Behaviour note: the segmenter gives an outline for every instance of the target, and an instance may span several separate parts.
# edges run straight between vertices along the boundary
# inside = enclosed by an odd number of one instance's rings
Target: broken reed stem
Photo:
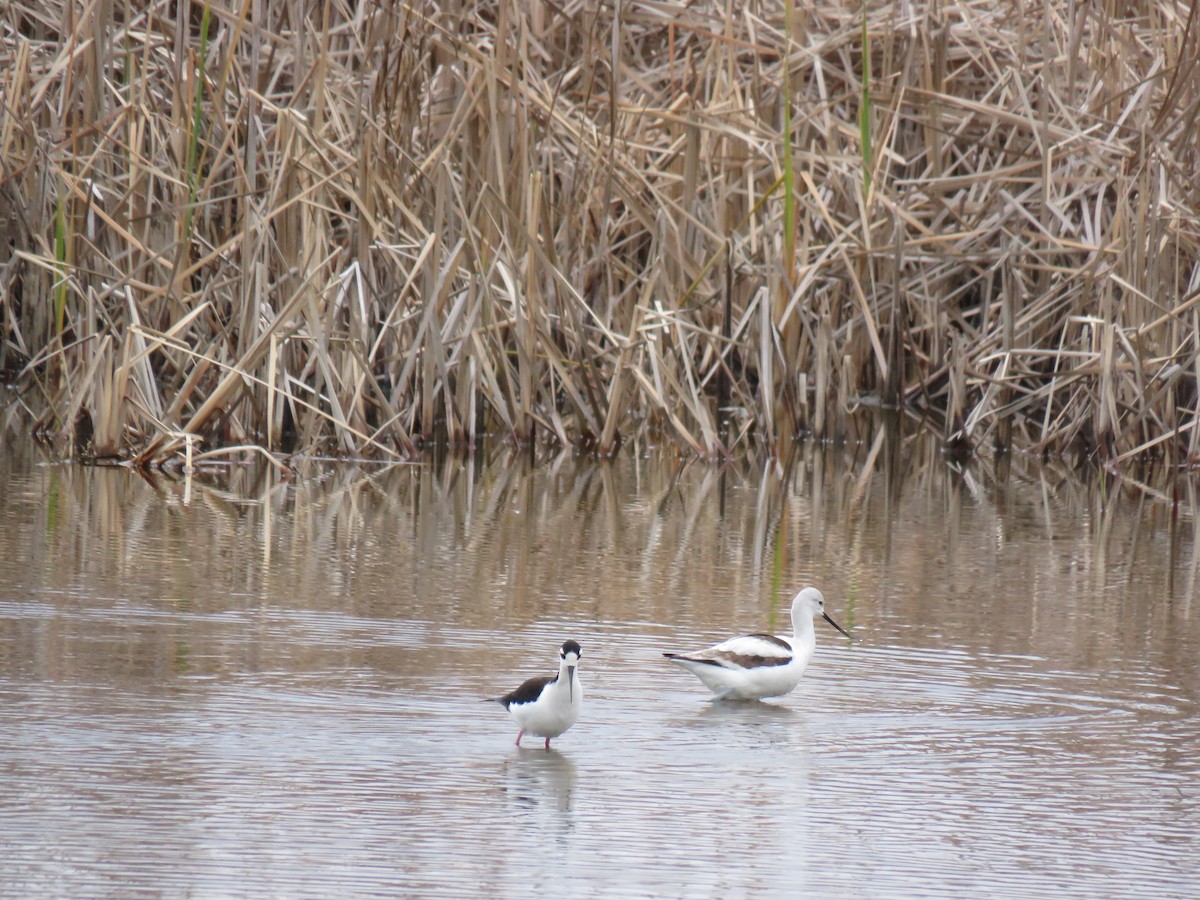
[[[1197,459],[1200,271],[1200,158],[1192,149],[1194,15],[1177,4],[1152,0],[1111,16],[1105,6],[1043,0],[1037,29],[994,0],[896,7],[879,0],[813,7],[772,0],[748,17],[731,6],[621,4],[618,17],[594,0],[554,10],[491,1],[463,8],[426,3],[350,7],[243,3],[166,6],[99,4],[82,20],[65,0],[12,0],[0,17],[0,235],[15,248],[0,272],[0,358],[38,411],[39,428],[88,452],[160,461],[202,438],[207,444],[410,456],[432,440],[471,445],[485,437],[566,443],[607,455],[639,430],[658,430],[686,451],[715,456],[755,441],[780,453],[801,429],[829,438],[853,436],[852,408],[899,402],[962,449],[1082,452],[1118,463],[1150,455]]]

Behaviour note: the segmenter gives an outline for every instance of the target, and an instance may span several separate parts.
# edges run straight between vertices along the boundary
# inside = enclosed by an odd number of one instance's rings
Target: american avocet
[[[545,749],[549,749],[551,738],[560,736],[578,720],[582,702],[582,688],[576,671],[582,650],[575,640],[568,640],[560,647],[560,667],[557,675],[530,678],[513,691],[493,700],[503,705],[520,728],[516,743],[519,748],[521,739],[526,733],[545,738]]]
[[[665,657],[696,675],[720,699],[759,699],[786,694],[796,687],[815,649],[814,619],[818,614],[841,633],[850,637],[824,610],[824,597],[815,587],[808,586],[796,593],[791,610],[793,637],[786,637],[764,634],[753,634],[733,638],[698,652],[684,654],[664,653]]]

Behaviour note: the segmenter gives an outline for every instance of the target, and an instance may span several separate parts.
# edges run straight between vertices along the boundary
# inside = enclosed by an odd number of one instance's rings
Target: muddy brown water
[[[982,463],[960,469],[917,441],[890,456],[861,448],[809,450],[789,472],[745,462],[723,468],[624,457],[612,464],[505,456],[383,469],[309,461],[291,481],[251,466],[185,480],[52,462],[14,436],[0,446],[0,896],[798,896],[1195,897],[1200,874],[1200,609],[1195,600],[1198,552],[1191,486],[1101,482],[1016,461],[1002,477]],[[823,587],[829,613],[858,639],[853,646],[819,621],[816,656],[798,690],[770,703],[713,704],[698,681],[661,660],[661,651],[694,649],[731,634],[784,627],[790,592],[807,581]],[[581,721],[546,750],[513,747],[516,729],[499,707],[479,701],[555,668],[557,645],[570,636],[582,643],[586,704]]]

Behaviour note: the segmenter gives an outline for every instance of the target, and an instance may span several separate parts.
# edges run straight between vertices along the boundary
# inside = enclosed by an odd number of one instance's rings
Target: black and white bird
[[[559,649],[560,663],[557,675],[530,678],[513,691],[492,700],[503,705],[520,729],[516,741],[517,747],[525,733],[545,738],[545,749],[549,749],[551,738],[558,737],[575,724],[580,714],[583,694],[577,671],[582,649],[575,640],[566,640]]]
[[[754,634],[736,637],[697,652],[683,654],[663,653],[666,658],[693,673],[716,695],[715,699],[761,699],[786,694],[797,686],[815,650],[814,618],[819,615],[842,634],[851,637],[824,610],[824,597],[814,586],[806,586],[795,595],[791,610],[793,636],[787,637],[764,634]]]

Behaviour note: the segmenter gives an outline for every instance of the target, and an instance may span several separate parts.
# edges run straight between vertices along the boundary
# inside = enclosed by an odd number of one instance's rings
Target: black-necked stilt
[[[797,686],[815,649],[814,619],[818,614],[844,635],[851,636],[825,613],[823,595],[815,587],[807,586],[798,592],[793,600],[791,612],[794,633],[792,637],[758,634],[736,637],[700,651],[686,654],[664,653],[665,657],[696,675],[720,699],[759,699],[786,694]]]
[[[560,647],[560,667],[557,675],[530,678],[513,691],[493,700],[503,705],[520,728],[516,743],[519,748],[521,739],[526,733],[545,738],[545,749],[549,749],[550,739],[565,733],[578,719],[582,702],[582,688],[576,671],[581,654],[581,647],[575,640],[568,640]]]

